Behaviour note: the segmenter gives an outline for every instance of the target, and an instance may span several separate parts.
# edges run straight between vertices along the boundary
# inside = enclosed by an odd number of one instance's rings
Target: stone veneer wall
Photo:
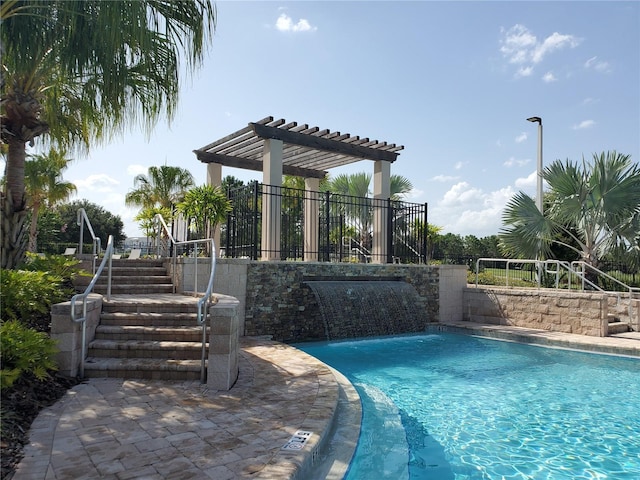
[[[607,332],[608,299],[606,294],[573,292],[556,290],[512,289],[481,286],[477,288],[471,287],[464,289],[464,320],[480,323],[517,326],[544,330],[595,336],[605,336]]]
[[[325,339],[324,326],[314,294],[304,281],[316,279],[340,279],[346,280],[366,277],[392,277],[402,279],[414,287],[424,302],[424,314],[425,330],[428,323],[439,321],[439,302],[438,267],[421,265],[328,263],[296,262],[251,262],[247,265],[246,276],[245,325],[244,334],[249,336],[264,335],[272,335],[274,340],[288,342]],[[219,285],[216,281],[216,292]]]

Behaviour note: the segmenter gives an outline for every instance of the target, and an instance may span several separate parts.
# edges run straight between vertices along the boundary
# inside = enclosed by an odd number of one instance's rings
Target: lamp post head
[[[530,122],[539,123],[541,125],[542,125],[542,121],[541,117],[531,117],[526,120]]]

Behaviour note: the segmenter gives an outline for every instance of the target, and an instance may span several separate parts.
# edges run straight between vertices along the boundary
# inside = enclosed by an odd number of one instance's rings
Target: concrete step
[[[106,313],[102,312],[100,324],[103,326],[129,326],[133,327],[137,326],[150,327],[167,327],[192,326],[196,325],[196,313],[164,313],[142,312],[133,313],[121,312]],[[194,306],[192,311],[196,311]]]
[[[103,358],[87,357],[85,364],[85,376],[93,378],[102,378],[107,377],[116,378],[139,379],[170,380],[180,381],[185,380],[200,380],[201,360],[186,360],[141,358]]]
[[[120,278],[123,277],[142,277],[163,276],[167,276],[167,270],[163,267],[114,267],[111,271],[112,279],[116,277]],[[88,284],[94,275],[83,276],[78,277],[73,281],[77,284]],[[100,276],[99,281],[107,278],[107,270],[105,269]]]
[[[126,268],[136,268],[165,267],[167,260],[163,259],[138,259],[134,260],[124,259],[112,259],[112,267],[117,268],[123,267]]]
[[[192,326],[173,327],[165,326],[136,326],[129,325],[119,326],[99,325],[96,329],[95,340],[127,341],[127,340],[162,341],[196,342],[202,341],[202,327],[196,326],[194,321]]]
[[[117,275],[119,276],[112,276],[112,286],[123,285],[121,284],[129,285],[133,285],[137,284],[141,285],[158,284],[171,284],[172,278],[167,275],[127,275],[123,276]],[[108,277],[102,275],[97,281],[96,285],[106,285],[108,282]]]
[[[198,298],[194,297],[177,294],[167,294],[147,295],[142,297],[138,295],[118,294],[112,296],[110,301],[103,300],[103,313],[158,313],[162,314],[167,313],[176,313],[196,314],[197,304]]]
[[[125,284],[112,282],[111,289],[111,294],[129,294],[134,295],[157,294],[169,294],[173,293],[173,286],[171,283],[147,284]],[[96,284],[94,288],[95,293],[106,295],[107,291],[107,284]]]
[[[89,343],[89,347],[88,356],[92,357],[115,358],[147,358],[188,360],[201,358],[202,346],[201,342],[171,341],[133,340],[120,341],[96,339]]]
[[[621,322],[617,321],[619,322],[613,322],[608,324],[608,334],[611,335],[629,332],[629,324],[625,322]]]

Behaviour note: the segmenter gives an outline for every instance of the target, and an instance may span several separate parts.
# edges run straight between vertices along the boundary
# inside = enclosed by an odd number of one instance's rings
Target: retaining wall
[[[570,292],[559,290],[529,289],[513,289],[478,286],[464,289],[464,320],[480,323],[517,326],[544,330],[595,336],[606,336],[609,308],[609,299],[607,294],[597,293]]]

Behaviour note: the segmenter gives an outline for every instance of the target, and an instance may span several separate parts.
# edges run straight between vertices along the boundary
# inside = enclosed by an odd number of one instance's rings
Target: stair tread
[[[193,342],[183,341],[149,340],[117,340],[95,339],[89,344],[89,349],[105,349],[128,350],[136,350],[155,349],[162,350],[166,349],[177,350],[183,350],[202,349],[202,343],[198,341]]]
[[[127,370],[131,371],[142,370],[199,370],[201,365],[201,360],[158,359],[156,358],[124,358],[102,357],[87,357],[85,364],[85,370]]]
[[[97,332],[112,333],[122,332],[131,333],[139,333],[143,335],[146,333],[163,333],[161,332],[171,333],[202,332],[202,327],[196,325],[182,326],[152,326],[130,325],[99,325],[96,329]]]
[[[127,312],[116,311],[112,312],[102,312],[101,318],[105,319],[120,318],[126,319],[132,317],[157,318],[157,319],[170,317],[176,319],[194,319],[197,315],[196,313],[178,312]]]

